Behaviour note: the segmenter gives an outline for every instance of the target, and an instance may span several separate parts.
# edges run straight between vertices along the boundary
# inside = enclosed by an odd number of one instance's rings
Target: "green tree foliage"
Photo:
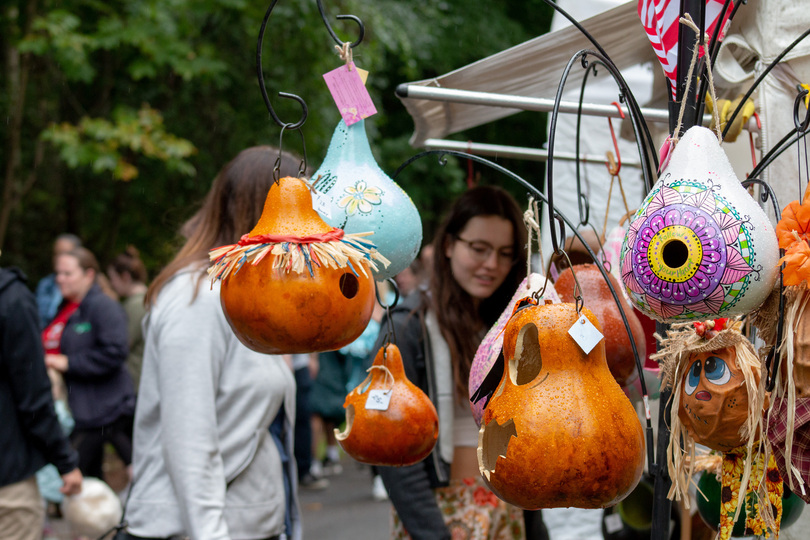
[[[50,243],[59,232],[75,232],[98,254],[102,264],[129,243],[137,246],[152,271],[164,264],[177,245],[176,229],[194,210],[219,168],[245,146],[279,143],[280,128],[270,120],[258,89],[255,66],[257,34],[267,6],[243,0],[9,0],[0,10],[0,49],[2,57],[0,108],[7,120],[1,133],[0,162],[4,163],[0,234],[4,265],[19,264],[35,279],[50,271]],[[335,19],[338,14],[351,13],[361,18],[367,27],[364,42],[353,50],[356,64],[370,71],[368,86],[379,113],[365,122],[376,158],[389,174],[417,151],[408,145],[413,123],[393,91],[399,83],[440,75],[547,31],[551,12],[540,1],[422,0],[344,0],[324,3],[331,23],[342,40],[355,41],[358,32],[354,22]],[[278,97],[278,92],[294,92],[306,100],[310,113],[303,128],[309,165],[313,171],[322,159],[339,116],[321,75],[341,64],[313,0],[280,0],[270,16],[262,50],[264,75],[271,102],[282,120],[294,123],[301,114],[298,103]],[[449,201],[465,188],[466,164],[452,161],[444,168],[429,158],[413,164],[397,179],[415,201],[425,221],[427,240]],[[544,129],[541,117],[524,113],[474,132],[475,139],[525,145],[541,145]],[[285,132],[284,148],[301,153],[300,138]],[[529,179],[532,171],[519,171]]]

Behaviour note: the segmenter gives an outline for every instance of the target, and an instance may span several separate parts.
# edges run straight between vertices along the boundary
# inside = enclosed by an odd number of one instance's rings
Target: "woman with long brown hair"
[[[417,540],[454,538],[503,540],[524,538],[525,531],[522,511],[497,499],[482,483],[477,462],[478,428],[473,418],[468,399],[468,381],[471,364],[478,345],[486,332],[506,307],[525,274],[526,234],[520,209],[514,199],[502,189],[485,186],[469,190],[456,201],[435,236],[432,274],[428,291],[410,296],[391,313],[397,345],[401,351],[407,377],[431,397],[439,415],[439,439],[431,455],[421,463],[408,467],[379,469],[396,513],[392,537]],[[382,344],[388,322],[383,321],[375,353]]]
[[[271,183],[279,150],[268,147],[252,147],[241,152],[219,172],[200,210],[180,229],[187,240],[173,260],[156,277],[147,291],[146,341],[135,422],[133,487],[127,509],[128,533],[131,538],[189,537],[199,539],[300,537],[294,469],[291,458],[295,387],[292,372],[281,357],[259,354],[245,347],[234,335],[219,304],[219,281],[212,285],[205,279],[209,249],[235,243],[257,223]],[[284,153],[280,165],[280,175],[298,175],[299,160]]]

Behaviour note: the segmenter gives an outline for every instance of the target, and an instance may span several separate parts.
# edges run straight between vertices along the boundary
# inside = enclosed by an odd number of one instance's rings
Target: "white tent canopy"
[[[527,97],[553,98],[559,85],[562,69],[576,52],[583,49],[594,49],[593,45],[576,27],[571,26],[543,35],[436,78],[409,83],[405,85],[428,86]],[[422,146],[427,139],[440,138],[520,112],[515,108],[495,107],[479,104],[431,101],[400,96],[415,123],[415,130],[410,142],[414,146]],[[649,61],[657,61],[637,14],[636,2],[628,2],[580,22],[608,52],[619,70]],[[578,87],[584,75],[584,69],[572,69],[566,88]]]

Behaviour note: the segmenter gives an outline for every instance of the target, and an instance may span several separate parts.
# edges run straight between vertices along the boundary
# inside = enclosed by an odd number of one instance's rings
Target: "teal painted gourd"
[[[410,197],[379,167],[372,154],[365,129],[364,120],[347,127],[342,119],[335,130],[324,161],[312,177],[315,181],[316,196],[315,208],[329,225],[342,229],[347,233],[374,232],[369,239],[376,245],[378,251],[392,263],[386,268],[380,267],[374,274],[375,280],[382,280],[394,276],[409,266],[416,256],[422,242],[422,229],[420,216]]]

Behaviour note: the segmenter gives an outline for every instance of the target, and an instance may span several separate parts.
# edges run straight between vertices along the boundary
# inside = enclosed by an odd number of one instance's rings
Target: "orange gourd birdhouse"
[[[600,340],[587,354],[567,331],[575,326],[591,324],[598,330],[599,322],[590,310],[583,308],[580,316],[574,304],[562,303],[518,308],[505,328],[504,353],[507,364],[501,383],[484,411],[484,418],[479,434],[478,458],[480,472],[492,491],[503,500],[525,509],[564,507],[601,508],[616,504],[630,493],[640,480],[644,464],[645,446],[642,427],[632,405],[612,376],[606,363],[604,340]]]
[[[361,334],[371,317],[374,299],[374,286],[371,270],[377,266],[375,262],[388,263],[362,234],[345,235],[343,231],[327,225],[312,207],[310,188],[301,178],[285,177],[272,185],[268,193],[262,215],[254,229],[236,244],[211,250],[212,264],[208,273],[215,279],[222,279],[220,298],[226,317],[234,332],[246,346],[261,353],[282,354],[334,350],[349,344]]]
[[[605,351],[609,369],[620,386],[626,386],[638,377],[637,368],[631,343],[619,311],[619,307],[615,301],[605,280],[595,264],[581,264],[573,267],[582,290],[582,297],[601,324],[605,339]],[[646,358],[646,340],[641,323],[633,310],[624,301],[619,283],[612,274],[607,274],[621,301],[621,308],[627,319],[640,359]],[[571,268],[566,268],[559,276],[554,285],[563,302],[574,302],[574,276]]]
[[[346,426],[343,432],[335,429],[336,439],[346,453],[362,463],[387,466],[405,466],[414,464],[427,457],[435,445],[438,437],[438,416],[435,408],[424,392],[408,380],[405,374],[399,349],[394,344],[389,344],[378,351],[368,377],[347,395],[344,405],[346,412]]]

